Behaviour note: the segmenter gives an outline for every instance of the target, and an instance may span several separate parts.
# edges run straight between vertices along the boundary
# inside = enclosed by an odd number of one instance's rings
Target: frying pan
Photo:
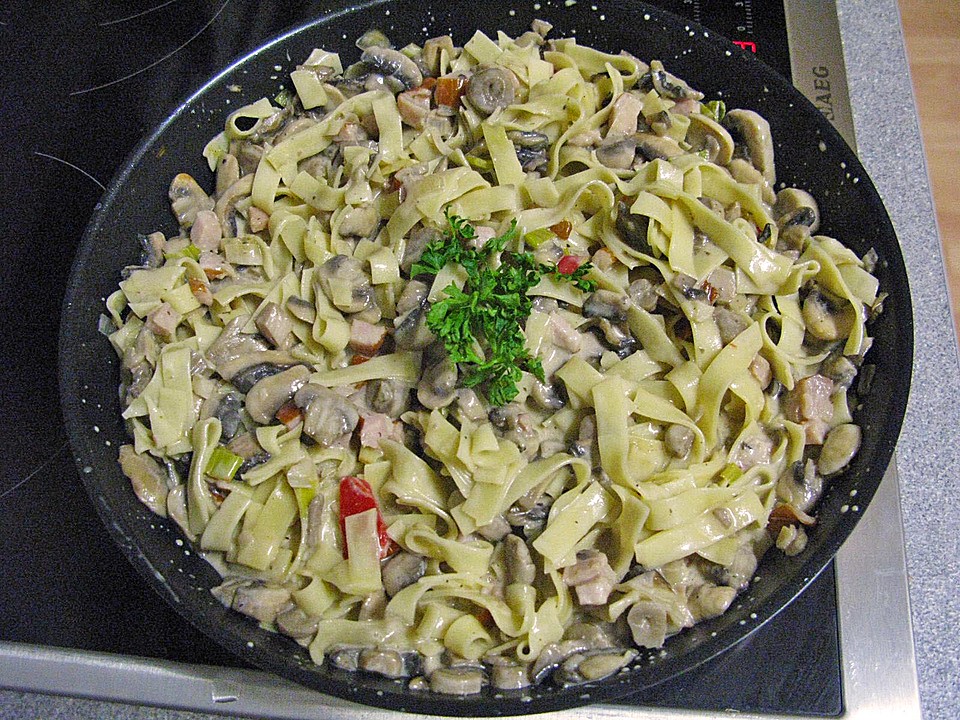
[[[329,11],[238,60],[194,93],[142,141],[121,167],[95,211],[79,248],[65,297],[60,334],[60,383],[63,414],[80,474],[105,526],[144,579],[190,623],[245,661],[331,695],[374,706],[433,714],[464,716],[513,715],[548,711],[616,698],[673,678],[737,643],[781,610],[822,570],[854,528],[890,462],[904,415],[911,375],[913,338],[910,292],[898,242],[880,198],[854,153],[814,107],[773,70],[701,26],[639,3],[590,1],[572,4],[542,0],[537,9],[455,0],[413,2],[365,2]],[[661,59],[668,69],[710,97],[723,99],[728,106],[755,109],[770,122],[775,143],[779,184],[808,189],[820,202],[823,231],[839,238],[861,255],[873,247],[879,255],[876,271],[882,291],[890,294],[883,314],[869,327],[875,341],[866,361],[876,368],[873,391],[864,397],[854,416],[863,429],[863,445],[852,465],[826,487],[806,551],[792,558],[775,551],[764,557],[754,581],[725,614],[668,639],[664,650],[642,653],[628,671],[596,683],[565,689],[547,686],[512,692],[490,692],[459,698],[411,691],[401,682],[314,666],[305,650],[287,638],[260,629],[255,622],[223,607],[208,591],[220,581],[216,572],[183,540],[174,524],[151,514],[134,496],[116,461],[117,448],[125,441],[118,400],[119,364],[108,342],[97,332],[97,320],[123,266],[138,261],[138,233],[176,229],[165,195],[170,180],[178,171],[209,179],[201,151],[208,139],[221,130],[226,114],[247,101],[274,96],[287,73],[316,46],[340,52],[346,64],[358,58],[352,41],[368,28],[381,28],[399,45],[450,32],[460,46],[478,29],[520,35],[536,16],[554,24],[553,37],[574,36],[581,42],[613,53],[624,49],[644,60]]]

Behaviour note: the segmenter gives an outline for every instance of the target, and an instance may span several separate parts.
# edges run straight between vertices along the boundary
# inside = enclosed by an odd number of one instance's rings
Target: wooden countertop
[[[960,3],[950,0],[899,0],[902,22],[932,189],[935,202],[955,326],[960,326],[960,203],[955,193],[960,185],[960,94],[956,91],[960,85]]]

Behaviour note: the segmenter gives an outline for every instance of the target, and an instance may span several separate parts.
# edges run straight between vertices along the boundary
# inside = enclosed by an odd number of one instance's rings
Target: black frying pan
[[[82,478],[110,533],[142,576],[188,621],[243,660],[332,695],[367,704],[424,713],[455,715],[505,715],[547,711],[616,698],[673,678],[737,643],[788,604],[826,565],[855,526],[890,462],[905,410],[911,374],[913,336],[910,294],[899,245],[879,196],[853,152],[814,107],[772,70],[712,32],[659,10],[636,3],[542,1],[537,11],[528,3],[508,14],[509,6],[457,0],[433,3],[368,2],[327,13],[244,57],[201,88],[146,137],[119,170],[91,220],[79,250],[66,293],[60,337],[60,380],[64,418]],[[855,414],[864,431],[863,447],[852,465],[824,493],[806,551],[792,559],[773,551],[762,562],[756,580],[727,613],[668,640],[664,652],[643,653],[628,672],[594,684],[561,690],[551,686],[457,698],[408,691],[404,683],[313,666],[306,651],[289,639],[261,630],[254,622],[221,606],[208,591],[220,580],[212,568],[181,541],[176,526],[151,514],[135,497],[116,463],[116,448],[125,441],[117,395],[119,365],[108,342],[96,330],[105,297],[116,288],[121,266],[135,263],[139,253],[137,232],[176,229],[165,195],[170,180],[178,171],[209,179],[201,151],[206,141],[222,128],[225,115],[240,104],[276,94],[281,79],[316,46],[339,51],[347,64],[359,55],[351,42],[365,30],[377,26],[400,45],[451,31],[457,44],[463,44],[476,29],[520,35],[536,16],[554,23],[554,38],[574,34],[582,43],[610,51],[627,50],[643,60],[661,59],[670,70],[713,98],[722,98],[728,106],[755,109],[770,121],[775,141],[779,183],[809,189],[820,202],[823,232],[839,237],[860,255],[874,247],[880,258],[877,269],[882,291],[890,294],[884,314],[870,326],[875,342],[867,361],[877,367],[874,387]]]

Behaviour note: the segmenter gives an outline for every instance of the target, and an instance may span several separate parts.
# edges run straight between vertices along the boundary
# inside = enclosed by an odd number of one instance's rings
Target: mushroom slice
[[[456,384],[458,377],[458,370],[456,364],[451,361],[449,355],[445,354],[437,360],[426,366],[417,389],[417,397],[424,406],[430,409],[438,409],[450,404],[455,397]]]
[[[751,164],[760,171],[766,181],[773,185],[776,179],[775,170],[773,142],[769,124],[764,118],[754,111],[742,109],[735,109],[726,113],[724,119],[727,126],[736,136],[746,149]]]
[[[429,678],[430,688],[433,692],[452,695],[471,695],[481,692],[484,682],[484,674],[481,669],[467,666],[457,666],[459,667],[440,668],[431,673]]]
[[[220,194],[213,208],[220,221],[225,237],[236,237],[238,233],[237,220],[237,202],[251,193],[253,185],[254,174],[250,173],[241,177]]]
[[[156,461],[148,455],[136,453],[132,445],[122,445],[119,452],[119,460],[123,473],[127,476],[138,499],[154,513],[162,517],[167,517],[167,497],[168,493],[167,476]]]
[[[486,67],[475,72],[468,80],[466,95],[469,100],[478,111],[485,115],[489,115],[498,109],[506,108],[515,102],[519,86],[519,82],[515,74],[508,69],[501,67]]]
[[[673,138],[666,136],[662,136],[652,133],[639,133],[634,137],[638,148],[642,155],[648,160],[662,159],[667,160],[678,156],[684,154],[683,150]]]
[[[720,124],[702,113],[693,113],[689,116],[691,122],[687,131],[686,140],[694,151],[707,151],[709,161],[724,166],[728,164],[732,158],[734,150],[734,142],[729,132]]]
[[[633,164],[637,147],[637,141],[633,136],[624,138],[605,141],[596,151],[597,161],[606,167],[617,169],[629,169]]]
[[[702,100],[704,96],[702,92],[694,90],[684,81],[666,71],[658,61],[653,61],[650,66],[649,75],[652,86],[661,96],[676,100]]]
[[[818,467],[821,474],[825,476],[829,476],[842,470],[849,464],[860,448],[862,433],[858,424],[846,423],[835,427],[827,434],[818,459]]]
[[[426,570],[426,559],[420,555],[402,551],[396,554],[385,563],[382,569],[382,578],[384,590],[388,596],[392,597],[405,588],[417,582],[424,574]]]
[[[421,84],[424,76],[414,61],[402,53],[392,48],[373,46],[365,49],[361,56],[361,61],[376,72],[385,76],[393,77],[401,83],[404,89],[408,90]]]
[[[820,221],[820,215],[817,202],[809,192],[796,188],[786,188],[777,193],[774,211],[778,224],[781,229],[794,225],[805,225],[811,233],[818,231]]]
[[[599,650],[586,653],[576,653],[563,662],[553,675],[554,682],[562,687],[567,687],[606,678],[627,666],[639,653],[633,649],[623,649],[621,650]]]
[[[374,302],[373,293],[369,278],[364,271],[361,262],[347,255],[335,255],[320,266],[317,275],[320,287],[334,305],[343,312],[352,314],[362,311]]]
[[[275,415],[282,405],[294,397],[295,393],[306,383],[310,376],[310,370],[302,365],[297,365],[282,372],[263,379],[256,383],[247,394],[245,403],[247,411],[253,420],[261,424],[268,424],[273,421]]]
[[[298,407],[305,409],[303,432],[322,446],[330,446],[341,438],[355,429],[360,419],[358,410],[339,394],[321,385],[308,383],[302,386],[293,397]]]
[[[168,194],[173,212],[182,228],[190,228],[196,219],[197,213],[203,210],[214,210],[214,202],[200,186],[192,176],[186,173],[179,173],[173,179],[169,188]]]

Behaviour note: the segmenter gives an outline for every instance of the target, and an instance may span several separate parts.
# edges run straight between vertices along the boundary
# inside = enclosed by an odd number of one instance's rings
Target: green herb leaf
[[[444,289],[445,297],[432,305],[426,316],[427,325],[444,345],[452,361],[461,365],[464,387],[484,386],[488,401],[498,406],[514,400],[519,391],[517,385],[527,371],[542,381],[545,375],[540,361],[527,351],[523,325],[531,312],[532,300],[526,293],[549,273],[561,280],[573,282],[580,290],[591,291],[596,285],[584,277],[591,267],[588,262],[569,275],[560,274],[555,267],[537,263],[532,254],[505,250],[519,235],[516,220],[503,235],[490,239],[481,248],[473,247],[477,232],[466,220],[450,213],[448,208],[445,212],[448,226],[442,237],[428,244],[420,260],[411,267],[411,278],[421,274],[436,275],[449,261],[458,264],[466,271],[467,279],[462,289],[452,284]],[[499,265],[494,268],[491,260],[499,255]]]

